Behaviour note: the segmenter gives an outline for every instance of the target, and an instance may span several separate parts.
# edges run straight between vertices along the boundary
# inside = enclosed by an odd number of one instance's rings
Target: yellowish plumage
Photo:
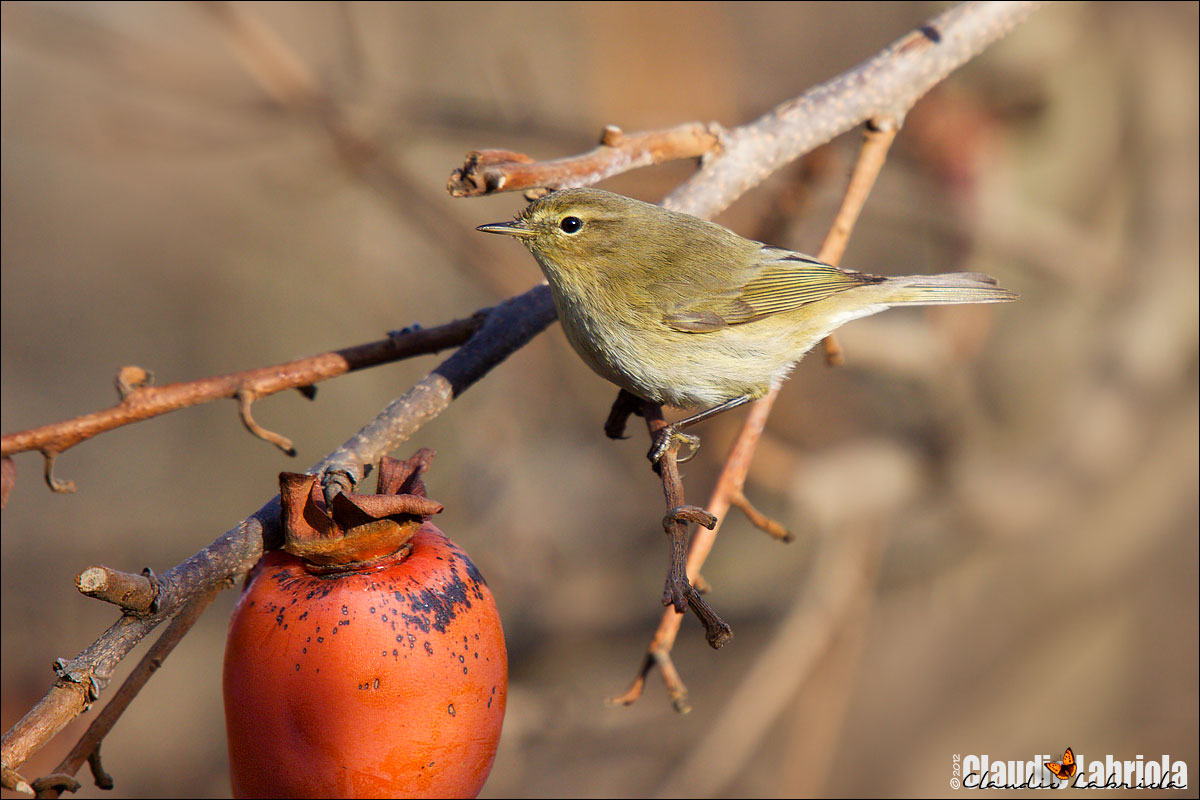
[[[809,349],[840,325],[894,305],[1001,302],[1017,298],[987,275],[972,273],[887,278],[833,267],[801,254],[743,238],[719,225],[609,192],[592,189],[568,189],[551,193],[528,206],[514,222],[481,226],[480,230],[517,236],[534,255],[549,282],[565,335],[587,364],[606,379],[643,399],[682,407],[711,406],[744,397],[757,398],[779,383]]]

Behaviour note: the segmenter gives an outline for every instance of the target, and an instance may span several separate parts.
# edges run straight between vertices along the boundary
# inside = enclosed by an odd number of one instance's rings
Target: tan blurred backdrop
[[[644,462],[645,437],[611,443],[600,428],[615,391],[574,357],[556,325],[497,369],[410,443],[438,449],[429,492],[448,507],[438,524],[471,553],[497,595],[509,643],[512,681],[504,737],[485,796],[948,795],[954,753],[1017,759],[1057,752],[1197,760],[1197,97],[1197,4],[1051,4],[912,110],[843,262],[887,274],[983,269],[1023,296],[1011,306],[889,312],[843,328],[848,365],[833,371],[810,357],[786,386],[747,484],[749,496],[799,534],[795,544],[777,545],[733,513],[706,568],[713,604],[735,627],[733,643],[714,653],[689,616],[675,653],[695,711],[675,714],[656,675],[632,708],[605,707],[631,680],[657,619],[666,559],[661,490]],[[395,162],[411,189],[389,197],[345,169],[323,128],[273,101],[240,64],[210,13],[190,4],[3,4],[3,430],[8,433],[110,405],[115,368],[138,363],[166,383],[273,363],[464,315],[541,278],[524,249],[472,231],[518,210],[520,196],[452,201],[442,187],[467,150],[494,146],[548,159],[589,149],[605,123],[635,131],[700,119],[736,126],[874,53],[941,9],[941,4],[248,4],[242,7],[276,33],[352,122]],[[3,723],[6,730],[50,685],[52,659],[76,654],[115,618],[111,609],[76,595],[72,577],[89,564],[162,571],[197,550],[272,495],[279,470],[307,468],[437,363],[428,357],[323,383],[314,403],[290,392],[258,403],[257,420],[297,441],[297,460],[245,434],[229,401],[188,410],[107,434],[62,456],[57,471],[80,485],[74,496],[50,495],[36,455],[18,456],[18,483],[3,517]],[[104,742],[119,796],[228,797],[220,692],[221,643],[235,592],[224,593]],[[858,143],[851,133],[751,192],[719,219],[738,232],[813,253],[833,215]],[[704,450],[685,470],[690,500],[704,501],[742,412],[706,425]],[[657,202],[691,170],[676,163],[612,179],[603,186]],[[51,769],[86,724],[88,714],[22,771],[32,777]]]

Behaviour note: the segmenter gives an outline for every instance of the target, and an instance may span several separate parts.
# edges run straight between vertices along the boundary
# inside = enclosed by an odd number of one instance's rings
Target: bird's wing
[[[763,258],[754,266],[747,269],[743,280],[735,281],[732,289],[727,292],[691,300],[674,309],[663,318],[669,327],[682,332],[703,333],[753,321],[771,315],[790,311],[849,289],[882,282],[887,278],[837,268],[798,253],[764,245],[762,252]]]

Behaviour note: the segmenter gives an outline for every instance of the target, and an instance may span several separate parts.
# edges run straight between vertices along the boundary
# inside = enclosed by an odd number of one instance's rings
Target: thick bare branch
[[[993,2],[968,2],[955,6],[899,40],[867,62],[780,105],[754,122],[729,131],[723,138],[721,153],[705,160],[700,171],[675,190],[662,202],[665,207],[703,217],[713,216],[785,164],[869,119],[892,119],[898,123],[917,100],[948,75],[1028,17],[1041,3],[1013,0]]]
[[[174,617],[163,633],[142,658],[110,701],[100,713],[70,752],[56,768],[53,774],[74,776],[85,762],[92,761],[96,767],[94,756],[99,750],[100,744],[124,711],[161,665],[174,648],[190,630],[199,617],[215,598],[221,587],[217,586],[196,596]],[[54,798],[62,794],[58,789],[40,790],[38,796]]]

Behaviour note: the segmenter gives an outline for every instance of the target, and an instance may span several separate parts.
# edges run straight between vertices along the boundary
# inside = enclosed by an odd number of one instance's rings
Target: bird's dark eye
[[[560,223],[560,228],[565,232],[569,234],[573,234],[577,232],[582,228],[583,224],[582,220],[574,216],[567,216],[562,219]]]

